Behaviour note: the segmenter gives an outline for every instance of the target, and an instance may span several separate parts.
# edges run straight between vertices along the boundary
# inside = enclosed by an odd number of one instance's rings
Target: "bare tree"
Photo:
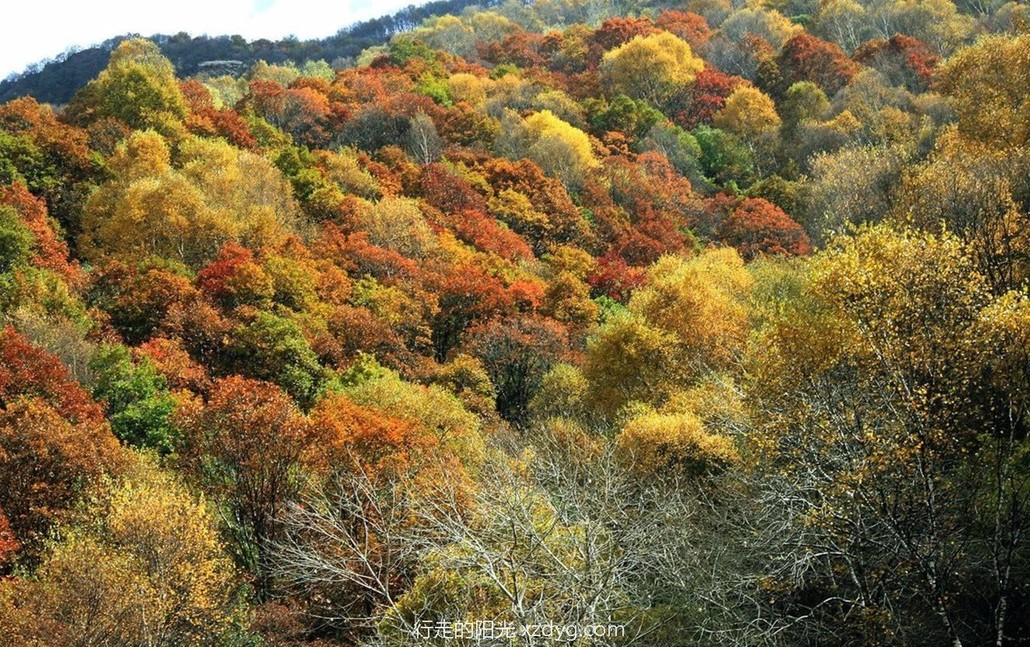
[[[443,143],[431,118],[421,111],[409,119],[409,126],[407,138],[407,149],[419,164],[425,165],[439,160],[443,147]]]

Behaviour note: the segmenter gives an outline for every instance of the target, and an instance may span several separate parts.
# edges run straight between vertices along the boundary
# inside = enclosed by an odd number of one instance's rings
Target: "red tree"
[[[673,10],[667,10],[659,14],[656,22],[657,26],[676,35],[687,42],[696,54],[703,48],[713,33],[706,19],[702,16],[692,12]]]
[[[940,57],[933,53],[927,45],[918,39],[897,33],[888,40],[877,39],[867,42],[856,51],[853,57],[856,62],[872,67],[884,74],[892,85],[902,85],[914,92],[923,92],[928,88],[935,70],[940,61]]]
[[[801,255],[810,253],[811,249],[808,238],[803,228],[777,206],[761,198],[745,198],[720,225],[718,234],[721,241],[736,248],[745,260],[751,260],[760,255]]]
[[[84,276],[78,263],[69,259],[68,246],[60,235],[56,232],[49,219],[45,202],[31,194],[23,183],[17,182],[9,186],[0,188],[0,205],[7,205],[17,210],[21,221],[32,234],[34,239],[32,263],[38,267],[51,270],[62,276],[73,285],[78,286],[83,282]]]
[[[801,33],[790,38],[786,43],[776,59],[780,74],[782,78],[780,87],[773,90],[781,96],[794,82],[809,81],[816,83],[831,97],[848,83],[858,71],[858,67],[837,44],[827,42],[806,33]]]
[[[30,343],[10,327],[0,332],[0,507],[7,519],[14,539],[31,549],[39,548],[48,528],[69,510],[86,485],[97,482],[104,472],[119,470],[123,463],[123,455],[103,416],[103,410],[71,376],[57,358]],[[0,527],[0,541],[10,541]]]
[[[588,61],[591,66],[596,66],[605,52],[620,46],[638,36],[645,36],[661,32],[649,18],[631,18],[616,17],[607,19],[593,32],[587,40],[588,48]]]
[[[674,105],[672,109],[673,121],[684,129],[691,130],[699,125],[710,125],[714,115],[724,107],[726,100],[736,87],[747,82],[739,77],[726,74],[714,68],[707,67],[697,75],[694,83],[674,99]]]

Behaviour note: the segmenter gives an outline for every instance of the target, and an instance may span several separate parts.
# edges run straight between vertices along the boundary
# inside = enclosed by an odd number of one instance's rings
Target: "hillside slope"
[[[1030,137],[1030,11],[1024,5],[918,0],[757,4],[697,0],[673,9],[597,0],[539,0],[433,17],[360,52],[352,64],[257,62],[242,72],[184,77],[156,42],[132,38],[116,44],[104,68],[58,109],[27,96],[0,104],[0,645],[420,646],[453,642],[659,646],[1018,645],[1030,632]]]

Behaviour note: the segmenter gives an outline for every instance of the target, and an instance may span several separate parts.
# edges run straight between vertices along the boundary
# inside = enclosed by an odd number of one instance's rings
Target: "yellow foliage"
[[[577,247],[569,245],[557,245],[554,250],[542,259],[552,270],[556,275],[566,271],[580,280],[585,280],[596,269],[596,260],[587,252]]]
[[[221,550],[213,516],[205,503],[195,500],[178,482],[143,461],[124,482],[116,484],[84,513],[84,526],[67,529],[30,579],[13,579],[0,583],[0,634],[7,644],[59,647],[78,645],[158,645],[213,644],[230,627],[235,610],[233,569]]]
[[[413,259],[424,260],[435,252],[437,245],[436,238],[422,214],[416,202],[408,198],[387,197],[360,215],[362,230],[366,231],[372,243],[397,252]]]
[[[588,410],[585,402],[589,385],[581,370],[573,365],[560,363],[551,368],[543,377],[540,386],[530,402],[529,407],[534,419],[541,420],[552,418],[583,419],[587,416]]]
[[[634,98],[647,100],[658,107],[677,90],[693,82],[697,73],[703,69],[703,61],[694,55],[689,44],[667,31],[652,35],[637,37],[605,54],[601,63],[601,73],[604,81],[611,89],[612,95],[622,93]]]
[[[666,415],[650,414],[635,418],[628,422],[616,438],[616,453],[621,463],[641,476],[680,476],[697,477],[719,472],[731,466],[740,459],[731,439],[708,433],[700,419],[691,414]]]
[[[640,314],[652,325],[675,336],[683,356],[681,360],[695,372],[704,368],[728,368],[742,349],[748,333],[748,316],[746,302],[753,280],[739,255],[731,248],[705,250],[697,257],[688,259],[672,256],[663,257],[650,268],[648,284],[634,294],[629,303],[630,310]]]
[[[121,42],[111,55],[108,65],[99,75],[75,95],[67,110],[73,119],[89,122],[102,118],[115,118],[136,129],[153,128],[170,135],[181,131],[182,121],[187,115],[186,103],[179,87],[174,68],[154,43],[143,39],[131,39]]]
[[[1030,33],[1013,38],[993,36],[982,39],[973,46],[961,50],[947,61],[939,71],[938,89],[951,99],[951,105],[959,117],[958,126],[963,135],[1000,148],[1025,145],[1030,139],[1030,97],[1025,90],[1030,84]]]
[[[179,144],[179,168],[172,168],[168,143],[154,131],[141,131],[133,134],[114,154],[111,165],[116,177],[100,187],[86,203],[83,215],[82,249],[88,259],[98,261],[110,255],[133,262],[150,255],[174,259],[196,267],[212,257],[223,243],[233,241],[255,248],[265,245],[277,245],[294,228],[297,210],[288,183],[266,159],[222,142],[190,137]]]
[[[752,141],[764,134],[773,132],[780,126],[781,120],[772,99],[760,90],[750,85],[739,85],[728,97],[723,108],[714,118],[714,124],[718,127],[737,134],[748,141]]]
[[[638,314],[626,313],[609,320],[588,342],[588,353],[583,372],[589,383],[588,402],[599,414],[612,418],[627,403],[633,401],[659,401],[677,384],[685,381],[685,376],[678,373],[679,364],[676,360],[676,347],[678,339],[674,334],[655,327]]]
[[[662,414],[689,414],[697,417],[708,429],[742,430],[747,424],[746,410],[741,391],[730,377],[713,376],[687,389],[675,392],[670,395],[669,399],[661,408]]]
[[[588,171],[598,166],[598,162],[594,156],[589,139],[586,133],[562,120],[547,109],[528,116],[522,123],[531,142],[527,152],[528,156],[550,175],[559,178],[567,186],[575,186],[582,182]]]
[[[479,108],[486,102],[487,88],[494,83],[489,79],[462,72],[451,75],[447,80],[447,84],[450,95],[457,102],[467,102],[471,107]]]

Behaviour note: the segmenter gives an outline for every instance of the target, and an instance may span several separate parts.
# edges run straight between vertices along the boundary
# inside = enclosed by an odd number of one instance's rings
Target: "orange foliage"
[[[637,36],[647,36],[661,32],[649,18],[630,18],[616,17],[604,20],[588,39],[588,61],[591,66],[596,66],[599,62],[604,53],[628,42]]]
[[[811,252],[809,241],[804,229],[777,206],[761,198],[745,198],[721,224],[719,228],[719,237],[725,243],[734,246],[745,260],[751,260],[762,254],[779,255],[803,255]]]
[[[778,89],[783,93],[793,83],[801,81],[810,81],[819,85],[831,97],[848,83],[858,71],[858,66],[850,60],[838,45],[824,41],[808,34],[803,33],[791,37],[786,43],[777,58],[777,62],[782,79],[782,84]]]
[[[311,412],[312,424],[325,434],[326,457],[336,466],[349,464],[352,469],[360,469],[373,478],[403,476],[424,463],[439,441],[433,434],[427,433],[414,423],[391,416],[388,412],[359,406],[344,394],[332,394],[321,401]]]
[[[180,89],[186,101],[190,113],[186,121],[187,128],[193,133],[204,136],[220,136],[239,148],[253,150],[257,148],[257,143],[250,131],[246,122],[236,111],[229,109],[216,109],[209,91],[199,82],[194,79],[180,81]]]
[[[0,509],[0,570],[5,566],[19,549],[20,545],[10,528],[9,520],[1,507]]]
[[[157,337],[146,342],[134,350],[137,356],[148,358],[160,374],[165,377],[170,388],[174,390],[186,389],[196,392],[204,391],[209,382],[207,372],[203,366],[192,359],[179,340]]]
[[[312,464],[311,454],[319,447],[320,436],[301,413],[292,398],[277,385],[231,375],[214,383],[206,404],[186,402],[177,413],[178,423],[184,434],[182,463],[207,490],[230,509],[233,540],[238,559],[256,572],[264,562],[260,557],[268,540],[275,537],[279,529],[278,520],[285,503],[298,492],[302,481],[299,468]],[[259,577],[261,586],[268,583]]]
[[[50,406],[61,416],[76,424],[102,425],[104,418],[102,409],[79,384],[72,379],[68,371],[56,357],[33,345],[11,327],[0,330],[0,407],[21,397],[39,398]]]
[[[67,244],[54,228],[48,216],[46,204],[43,200],[32,195],[23,183],[17,182],[9,186],[0,188],[0,204],[7,205],[18,211],[21,221],[32,234],[34,239],[32,263],[41,268],[48,269],[62,276],[73,285],[80,285],[85,278],[77,261],[69,260],[69,253]]]
[[[198,272],[196,283],[200,290],[217,301],[231,307],[243,304],[256,305],[262,301],[270,299],[274,292],[271,280],[255,261],[252,251],[230,241],[222,247],[214,260]]]
[[[110,322],[129,344],[135,345],[149,338],[157,329],[165,324],[170,312],[176,309],[190,309],[200,296],[188,279],[167,269],[153,268],[132,268],[116,260],[96,271],[92,277],[91,301],[102,308],[110,318]]]
[[[708,66],[696,75],[695,82],[673,100],[674,105],[670,110],[670,115],[676,124],[690,131],[697,126],[710,124],[715,114],[722,110],[728,97],[735,88],[746,81],[738,77],[726,74],[714,68]]]

